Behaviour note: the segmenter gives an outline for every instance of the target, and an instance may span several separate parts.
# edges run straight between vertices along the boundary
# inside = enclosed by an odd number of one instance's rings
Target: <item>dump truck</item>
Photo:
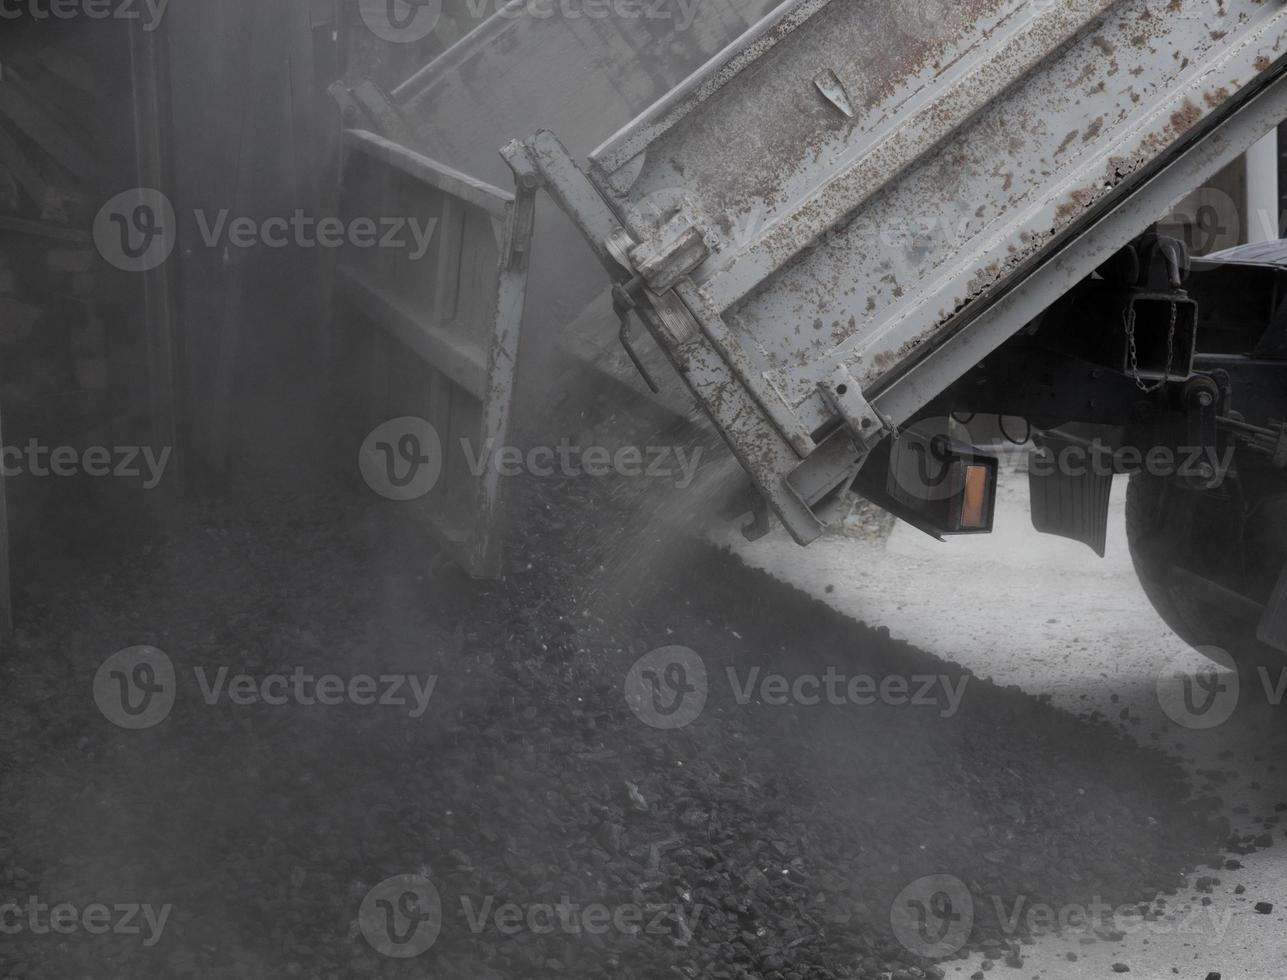
[[[998,432],[1029,449],[1033,524],[1104,552],[1114,477],[1129,473],[1128,540],[1143,586],[1165,621],[1197,648],[1224,647],[1248,663],[1287,652],[1287,249],[1278,241],[1199,257],[1158,223],[1171,208],[1287,119],[1287,8],[1281,0],[911,0],[716,0],[694,6],[691,21],[607,14],[539,16],[536,0],[514,0],[392,90],[359,78],[334,87],[346,124],[341,210],[434,215],[440,234],[420,266],[398,257],[346,253],[337,272],[345,306],[392,343],[380,367],[382,411],[425,416],[452,446],[459,437],[500,445],[508,435],[520,356],[553,342],[609,374],[632,370],[639,395],[698,407],[744,469],[755,496],[748,534],[765,533],[773,516],[801,546],[816,540],[858,494],[933,536],[985,533],[992,529],[999,463],[987,443]],[[493,472],[473,473],[446,460],[447,476],[419,506],[459,562],[477,576],[500,572],[504,485]],[[425,373],[394,392],[412,359]]]

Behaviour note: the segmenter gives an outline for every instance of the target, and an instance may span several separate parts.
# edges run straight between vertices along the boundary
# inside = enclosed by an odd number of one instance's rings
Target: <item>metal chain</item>
[[[1157,384],[1150,386],[1144,382],[1140,371],[1136,335],[1136,321],[1134,307],[1129,307],[1124,314],[1124,320],[1129,347],[1130,371],[1138,388],[1145,393],[1152,393],[1158,391],[1169,382],[1174,360],[1174,352],[1178,323],[1178,305],[1172,300],[1168,344],[1167,360],[1162,378]]]

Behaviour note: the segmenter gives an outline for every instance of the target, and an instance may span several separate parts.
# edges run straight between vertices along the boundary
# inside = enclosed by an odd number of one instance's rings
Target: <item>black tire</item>
[[[1258,623],[1250,619],[1239,618],[1211,605],[1198,596],[1175,575],[1165,557],[1168,546],[1187,545],[1186,528],[1170,526],[1163,516],[1166,483],[1164,479],[1137,474],[1130,478],[1126,504],[1126,525],[1128,545],[1138,579],[1152,606],[1170,629],[1185,642],[1202,652],[1204,648],[1218,648],[1227,652],[1245,673],[1253,674],[1260,665],[1281,665],[1283,656],[1260,642],[1256,635]]]

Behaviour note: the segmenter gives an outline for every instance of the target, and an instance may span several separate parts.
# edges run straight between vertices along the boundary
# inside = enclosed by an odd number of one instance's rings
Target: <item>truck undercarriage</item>
[[[920,520],[900,459],[905,455],[928,465],[917,479],[932,487],[951,482],[950,468],[1008,441],[1032,447],[1029,471],[1034,526],[1043,531],[1079,540],[1104,555],[1109,504],[1116,476],[1129,476],[1128,535],[1138,572],[1152,601],[1167,623],[1194,646],[1237,649],[1252,658],[1286,652],[1282,604],[1287,581],[1287,315],[1283,289],[1286,251],[1280,243],[1244,247],[1190,262],[1181,243],[1149,235],[1128,247],[926,407],[896,441],[892,466],[862,475],[858,490],[933,533],[957,533],[963,529]]]

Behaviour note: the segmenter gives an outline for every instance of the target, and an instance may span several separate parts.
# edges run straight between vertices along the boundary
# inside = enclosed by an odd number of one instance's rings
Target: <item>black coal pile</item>
[[[601,480],[531,480],[516,488],[507,578],[482,584],[441,566],[399,511],[345,488],[309,499],[248,486],[252,498],[196,509],[165,537],[23,595],[19,636],[0,665],[0,897],[21,927],[0,939],[0,978],[160,977],[726,978],[937,977],[968,949],[1020,962],[1023,932],[998,912],[1016,903],[1149,902],[1180,887],[1187,870],[1212,862],[1226,836],[1169,759],[1012,689],[1003,689],[837,613],[675,528],[672,493],[634,494]],[[176,670],[174,706],[159,724],[133,731],[112,723],[95,700],[95,673],[111,653],[142,644],[162,650]],[[906,907],[926,914],[910,937],[890,916]],[[296,675],[340,677],[344,694],[301,683]],[[62,928],[40,930],[60,904]]]

